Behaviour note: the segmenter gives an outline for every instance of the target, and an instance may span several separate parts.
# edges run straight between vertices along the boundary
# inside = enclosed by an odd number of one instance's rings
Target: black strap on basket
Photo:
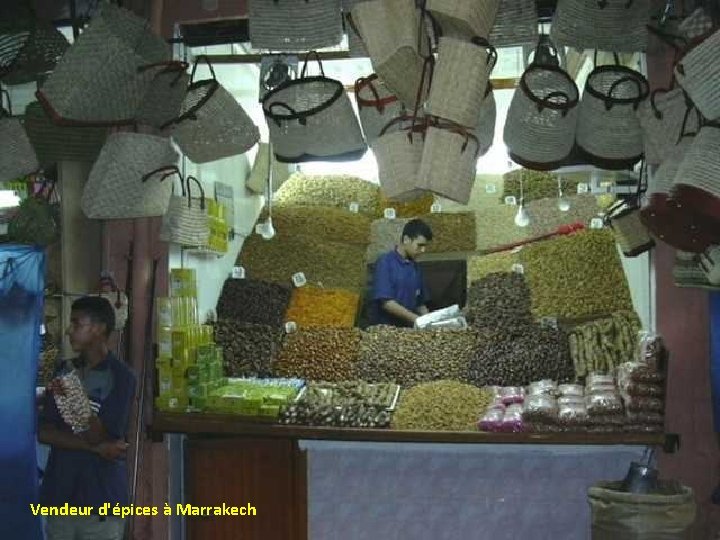
[[[204,55],[200,55],[195,59],[191,73],[190,80],[187,91],[189,96],[193,90],[204,87],[208,87],[206,93],[194,104],[177,117],[164,123],[159,129],[165,129],[175,124],[179,124],[185,120],[197,120],[197,112],[209,101],[220,86],[215,74],[213,66],[208,57]],[[194,81],[196,71],[198,64],[203,60],[208,66],[212,78],[198,81]],[[177,75],[180,77],[181,73]]]
[[[535,103],[539,112],[546,108],[561,111],[561,115],[565,117],[569,111],[577,105],[579,100],[579,93],[575,83],[565,70],[556,65],[536,64],[534,61],[525,71],[522,76],[519,83],[520,88],[527,98]],[[575,97],[571,98],[566,92],[558,91],[552,92],[541,98],[535,95],[529,87],[526,80],[526,74],[534,70],[540,70],[553,72],[562,76],[571,86],[575,88]]]
[[[160,182],[164,181],[168,177],[176,174],[182,179],[182,175],[179,169],[176,165],[170,165],[161,167],[147,173],[142,176],[141,182],[145,182],[152,177],[152,176],[161,172],[166,172],[159,180]]]
[[[197,185],[200,191],[200,209],[203,210],[205,209],[205,193],[201,183],[196,177],[192,176],[188,176],[186,180],[187,188],[188,208],[192,208],[192,198],[190,184],[190,180],[194,181]]]
[[[490,73],[494,68],[497,61],[497,52],[495,48],[484,38],[477,36],[475,36],[469,41],[473,44],[477,46],[486,48],[487,52],[487,60],[486,60]]]
[[[317,62],[320,69],[321,76],[325,78],[325,75],[321,60],[318,52],[313,50],[308,52],[305,57],[303,65],[300,76],[300,79],[306,78],[306,72],[311,55],[314,57]]]
[[[604,100],[606,110],[610,110],[617,102],[632,102],[634,111],[635,109],[636,111],[640,104],[647,96],[648,90],[646,84],[644,89],[641,81],[636,76],[630,75],[619,78],[611,84],[607,97]],[[617,98],[613,97],[613,93],[619,86],[621,84],[626,82],[631,82],[636,85],[638,92],[637,98]]]
[[[187,62],[179,61],[167,61],[165,62],[160,62],[139,66],[137,69],[139,73],[158,67],[164,68],[157,72],[157,75],[176,72],[178,74],[170,84],[170,86],[175,86],[189,66]]]

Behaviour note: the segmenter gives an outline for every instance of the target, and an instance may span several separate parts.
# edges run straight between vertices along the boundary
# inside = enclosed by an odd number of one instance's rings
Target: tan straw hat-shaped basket
[[[650,99],[643,102],[639,107],[637,113],[642,128],[645,157],[648,164],[658,165],[664,160],[672,146],[674,146],[680,137],[688,108],[692,106],[681,88],[675,88],[667,90],[659,89],[652,92]]]
[[[0,182],[11,181],[37,171],[39,167],[38,159],[24,128],[20,118],[11,116],[11,107],[9,103],[9,94],[3,90],[0,95],[6,95],[8,100],[8,110],[3,109],[0,102],[0,150]]]
[[[469,38],[475,36],[487,39],[495,21],[500,0],[427,0],[426,9],[430,12],[441,27],[443,35]]]

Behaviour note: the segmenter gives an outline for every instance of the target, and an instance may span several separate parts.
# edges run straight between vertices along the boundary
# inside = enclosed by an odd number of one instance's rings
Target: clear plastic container
[[[577,384],[562,384],[558,386],[558,392],[560,396],[574,396],[583,397],[585,392],[585,388],[581,385]]]
[[[586,406],[587,410],[590,415],[608,415],[621,414],[624,412],[622,400],[620,394],[615,391],[606,391],[602,392],[594,392],[586,395]]]
[[[528,387],[527,394],[531,396],[533,395],[546,394],[557,395],[557,382],[547,379],[545,380],[535,381],[530,383]]]
[[[615,385],[615,380],[614,376],[605,373],[597,372],[592,372],[587,375],[586,380],[586,386],[601,385]]]
[[[625,402],[626,408],[631,412],[655,412],[662,413],[664,410],[664,400],[653,397],[625,396]]]
[[[559,423],[562,425],[571,426],[583,426],[587,424],[588,415],[586,407],[584,403],[579,403],[575,402],[561,405],[559,405],[557,418]]]
[[[639,333],[638,346],[636,358],[638,361],[652,368],[657,368],[665,347],[663,339],[661,335],[653,332],[640,331]]]
[[[501,399],[502,403],[506,405],[518,404],[522,404],[525,398],[525,392],[524,388],[520,387],[503,387],[500,391]]]
[[[505,414],[504,410],[496,408],[491,408],[486,411],[477,424],[479,430],[487,432],[494,432],[498,431],[502,428],[504,415]]]
[[[507,408],[504,414],[500,430],[504,432],[520,432],[524,431],[523,410],[522,405],[514,404]]]
[[[638,411],[636,412],[628,411],[627,416],[627,423],[632,424],[664,425],[664,416],[661,412],[645,411]]]
[[[579,406],[586,407],[585,397],[575,396],[560,396],[557,400],[558,406],[568,406],[566,405],[575,406]]]
[[[553,423],[557,421],[558,408],[557,399],[548,394],[534,394],[526,397],[523,408],[523,420],[527,422],[544,422]]]

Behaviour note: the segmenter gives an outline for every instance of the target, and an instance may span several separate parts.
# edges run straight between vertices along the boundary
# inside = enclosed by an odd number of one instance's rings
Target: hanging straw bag
[[[270,173],[270,167],[272,167],[272,174],[271,178],[272,186],[272,192],[275,193],[288,178],[290,174],[288,165],[283,163],[278,162],[272,154],[271,144],[260,141],[250,174],[246,180],[245,187],[254,193],[262,195],[267,195],[268,181]]]
[[[372,148],[378,167],[378,177],[383,194],[389,199],[395,201],[409,201],[417,198],[419,194],[417,183],[419,169],[423,154],[425,131],[425,125],[414,122],[412,117],[404,115],[391,120],[381,131],[380,135],[372,144]]]
[[[430,114],[470,128],[476,128],[491,72],[497,60],[497,52],[485,39],[476,37],[469,41],[445,37],[439,39],[439,49],[437,62],[435,66],[427,104],[427,109]]]
[[[639,203],[643,188],[646,187],[647,165],[644,161],[639,174],[637,194],[631,199],[620,199],[610,206],[604,214],[604,223],[610,227],[617,243],[626,257],[635,257],[653,248],[655,244],[641,218]]]
[[[478,156],[484,156],[490,149],[494,141],[496,124],[496,118],[497,114],[496,105],[493,88],[490,82],[487,87],[486,94],[483,99],[481,104],[479,117],[474,134],[478,141],[479,145]]]
[[[188,176],[186,180],[181,179],[182,192],[180,196],[173,195],[170,199],[167,211],[164,216],[160,236],[160,240],[187,246],[207,246],[210,236],[209,220],[205,202],[205,192],[200,182],[194,176]],[[197,185],[200,194],[199,198],[191,196],[191,181]]]
[[[642,131],[636,112],[641,103],[647,98],[649,91],[648,82],[640,73],[622,66],[597,66],[588,77],[579,108],[576,140],[580,150],[588,162],[601,168],[612,170],[630,168],[643,157],[643,149]]]
[[[354,6],[356,4],[361,1],[367,1],[365,0],[341,0],[341,6],[343,14],[343,21],[348,43],[348,55],[352,58],[368,57],[368,53],[362,40],[358,33],[352,29],[349,17]]]
[[[25,129],[32,145],[36,152],[40,165],[46,167],[64,160],[86,162],[93,163],[97,157],[107,137],[109,128],[103,127],[82,127],[60,126],[54,123],[39,102],[31,102],[25,109]]]
[[[361,37],[370,57],[374,71],[393,93],[409,108],[414,107],[417,89],[420,85],[424,63],[421,47],[426,38],[421,31],[424,27],[419,13],[416,9],[414,0],[371,0],[355,4],[349,21],[354,29]]]
[[[21,120],[11,116],[12,112],[9,93],[3,90],[0,94],[6,96],[8,103],[8,110],[3,109],[0,102],[0,182],[9,181],[25,176],[38,170],[39,166],[36,154],[28,138]]]
[[[360,159],[365,153],[367,149],[358,121],[349,98],[341,82],[325,77],[321,62],[317,53],[313,51],[306,56],[300,78],[284,83],[266,94],[262,101],[263,110],[269,127],[270,139],[276,157],[280,162],[291,163],[319,160],[350,161]],[[310,55],[314,55],[320,68],[321,76],[310,76],[306,74]]]
[[[445,36],[463,37],[467,38],[478,36],[487,40],[496,17],[500,0],[426,0],[426,8],[437,22]]]
[[[146,66],[140,69],[153,69],[159,67],[164,68],[156,73],[142,101],[136,116],[138,123],[160,128],[177,117],[184,101],[191,76],[186,72],[188,63],[175,61],[157,66]]]
[[[637,113],[643,134],[643,141],[645,158],[647,163],[653,165],[660,164],[666,157],[669,150],[675,145],[679,138],[687,111],[692,105],[681,88],[673,88],[669,89],[657,89],[652,92],[649,99],[643,102],[639,107]]]
[[[213,67],[206,56],[200,56],[195,61],[190,78],[190,84],[186,92],[179,115],[161,127],[169,133],[185,155],[194,163],[205,163],[244,153],[257,143],[260,137],[258,128],[236,100],[216,79]],[[193,82],[199,61],[206,61],[212,78]]]
[[[677,81],[687,93],[692,101],[707,120],[715,120],[720,119],[720,74],[720,30],[718,30],[690,49],[678,63],[674,71]]]
[[[151,33],[148,22],[136,16],[129,11],[109,3],[103,3],[99,12],[64,55],[36,95],[56,123],[100,125],[132,125],[139,106],[155,74],[154,70],[140,70],[142,66],[170,61],[171,54],[170,47],[162,38]]]
[[[251,46],[255,49],[268,49],[276,51],[306,51],[340,44],[343,36],[340,0],[249,0],[249,29]]]
[[[375,74],[358,79],[355,83],[355,95],[362,129],[366,140],[370,145],[375,140],[390,121],[404,114],[405,108],[398,98],[389,91],[384,83]]]
[[[678,169],[672,193],[673,197],[679,204],[691,209],[695,213],[705,216],[720,222],[720,123],[709,124],[702,127],[687,151]]]
[[[82,195],[81,207],[87,217],[93,219],[116,219],[161,216],[166,213],[172,190],[171,183],[162,181],[171,174],[179,174],[176,165],[179,158],[169,139],[152,135],[128,132],[117,132],[109,136],[97,160],[91,170]]]
[[[640,52],[646,50],[648,39],[647,23],[650,19],[650,0],[559,0],[552,21],[550,34],[554,43],[577,49],[597,49],[618,52]]]
[[[579,91],[575,83],[565,70],[555,65],[533,63],[526,69],[521,78],[519,86],[515,91],[508,112],[504,132],[504,140],[511,158],[515,162],[533,170],[549,170],[557,168],[570,154],[574,146],[578,112]]]
[[[512,47],[535,43],[538,38],[538,14],[536,5],[534,0],[500,0],[496,18],[489,36],[489,42],[496,47]]]
[[[4,69],[0,69],[0,79],[6,84],[15,85],[33,82],[43,75],[53,70],[57,62],[70,46],[64,35],[51,24],[37,21],[31,30],[9,65]]]

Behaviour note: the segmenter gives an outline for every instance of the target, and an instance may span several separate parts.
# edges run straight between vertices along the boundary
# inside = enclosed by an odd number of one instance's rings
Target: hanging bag
[[[12,110],[9,93],[3,89],[0,94],[0,182],[15,180],[38,170],[39,166],[36,154],[28,138],[20,118],[12,117]],[[6,98],[8,105],[7,110],[3,108],[1,98],[3,94]]]
[[[140,70],[154,69],[156,74],[143,98],[136,116],[137,122],[159,128],[178,116],[187,92],[190,76],[187,72],[188,64],[184,62],[173,61],[156,65],[142,66]]]
[[[570,154],[574,146],[578,112],[579,92],[575,83],[565,70],[556,65],[533,62],[524,72],[510,104],[504,129],[504,140],[510,156],[513,161],[527,168],[535,170],[549,170],[557,168]],[[536,60],[540,57],[536,53]]]
[[[639,107],[637,113],[642,130],[644,152],[647,163],[653,165],[658,165],[667,157],[668,153],[678,140],[684,117],[686,112],[692,105],[687,96],[681,88],[672,88],[666,89],[657,89],[652,92],[649,99],[643,102]]]
[[[358,33],[351,28],[350,15],[355,4],[361,1],[367,1],[365,0],[341,0],[341,6],[343,14],[343,24],[348,43],[348,55],[352,58],[365,58],[369,56],[364,44]]]
[[[620,65],[597,66],[588,77],[579,108],[576,140],[579,148],[588,162],[601,168],[612,170],[630,168],[642,159],[643,149],[642,131],[636,112],[641,103],[647,98],[649,91],[648,82],[640,73]]]
[[[558,0],[554,14],[550,32],[552,40],[556,44],[581,50],[586,49],[597,49],[618,52],[640,52],[646,50],[648,39],[647,23],[650,19],[650,0]]]
[[[538,39],[538,14],[535,0],[500,0],[495,21],[491,29],[488,41],[496,47],[512,47],[535,43]]]
[[[83,191],[81,206],[85,215],[92,219],[117,219],[162,216],[167,212],[172,188],[170,183],[163,180],[172,174],[179,174],[176,164],[179,158],[169,139],[152,135],[128,132],[117,132],[109,136],[97,160],[91,170]]]
[[[355,82],[355,95],[362,129],[366,140],[370,145],[377,138],[390,121],[404,114],[405,108],[398,98],[389,91],[383,81],[381,81],[375,73],[359,79]]]
[[[476,36],[487,40],[496,17],[500,0],[426,0],[426,8],[437,22],[441,29],[443,35],[461,38],[468,38]]]
[[[180,177],[180,183],[182,187],[182,192],[180,196],[175,195],[171,196],[167,211],[163,217],[163,222],[160,234],[160,240],[187,246],[199,247],[208,245],[210,234],[209,223],[204,190],[200,182],[194,176],[189,176],[184,180]],[[197,185],[201,197],[192,197],[191,182]]]
[[[434,70],[427,105],[428,113],[469,128],[476,128],[480,116],[480,112],[490,76],[497,59],[497,52],[483,37],[475,37],[469,41],[446,37],[440,37],[438,57]]]
[[[171,56],[170,46],[161,38],[150,32],[148,21],[141,19],[129,11],[109,3],[102,3],[99,12],[63,56],[36,95],[55,123],[78,125],[132,125],[139,106],[155,74],[153,70],[138,70],[141,66],[169,61]]]
[[[705,118],[712,121],[720,119],[720,73],[720,30],[717,30],[705,39],[689,49],[688,51],[675,67],[674,72],[676,78],[681,87],[686,91],[692,101]]]
[[[312,51],[306,55],[300,78],[284,83],[266,94],[262,101],[263,111],[269,127],[270,139],[277,160],[284,163],[294,163],[319,160],[350,161],[360,159],[365,153],[367,148],[358,121],[343,85],[340,81],[325,77],[322,65],[316,52]],[[311,76],[306,73],[311,54],[315,57],[320,69],[321,76]]]
[[[340,43],[343,36],[340,0],[249,0],[249,25],[250,41],[253,48],[290,52],[294,51],[299,52],[334,46]]]
[[[707,217],[720,223],[720,122],[707,123],[702,127],[687,151],[678,169],[672,193],[673,198],[681,205],[689,209],[694,213]],[[720,238],[720,229],[717,234]]]
[[[0,68],[0,80],[9,85],[17,85],[36,81],[42,76],[53,70],[57,62],[70,46],[63,34],[51,24],[46,22],[36,21],[14,56],[11,62],[5,66]],[[1,42],[5,36],[0,38]]]

